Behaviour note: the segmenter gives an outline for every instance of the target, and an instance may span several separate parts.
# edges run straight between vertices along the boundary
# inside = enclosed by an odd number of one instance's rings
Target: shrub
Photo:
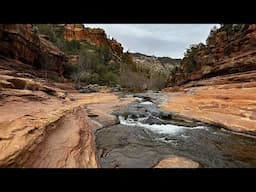
[[[92,71],[97,69],[97,65],[99,65],[103,62],[102,61],[97,53],[98,52],[96,52],[92,50],[88,50],[84,49],[80,51],[79,56],[79,65],[81,70],[83,70]]]
[[[79,66],[77,65],[71,64],[67,62],[67,63],[64,64],[64,75],[66,78],[70,78],[70,79],[74,80],[74,79],[72,75],[77,73],[78,72]]]
[[[231,36],[236,34],[236,33],[241,31],[245,29],[250,25],[246,24],[220,24],[220,28],[218,28],[215,26],[211,29],[210,33],[206,41],[206,44],[209,45],[212,39],[214,39],[217,33],[224,31],[227,33],[227,36]]]
[[[80,48],[80,42],[75,40],[69,41],[65,41],[64,39],[63,43],[62,47],[61,47],[63,51],[67,54],[73,54],[71,55],[78,54],[79,54]]]
[[[148,82],[148,88],[151,90],[160,90],[164,88],[166,80],[167,80],[167,76],[164,75],[159,73],[156,73],[152,74]]]
[[[55,67],[56,61],[55,59],[46,53],[42,53],[39,58],[37,62],[37,65],[36,65],[39,69],[43,69],[45,72],[45,77],[47,80],[48,76],[47,77],[48,70],[51,70]]]
[[[105,82],[107,85],[114,86],[118,83],[117,79],[117,75],[110,71],[109,71],[105,73],[104,73],[102,77],[103,83],[102,81],[103,85]]]
[[[102,46],[104,47],[101,47],[97,48],[97,50],[99,54],[100,57],[101,55],[101,57],[105,63],[111,60],[112,56],[112,54],[108,47]]]
[[[90,80],[91,74],[85,71],[82,71],[79,76],[79,83],[82,82],[88,84],[90,83]]]
[[[148,88],[147,85],[148,79],[142,74],[136,72],[130,71],[126,71],[125,73],[123,72],[121,73],[120,78],[120,85],[130,91],[138,92],[141,91],[146,90]]]
[[[184,57],[182,61],[185,65],[186,71],[189,73],[191,73],[196,70],[197,67],[196,56],[198,52],[205,48],[205,45],[202,43],[198,43],[200,44],[192,45],[191,45],[189,49],[187,49],[184,55]]]
[[[211,30],[209,35],[206,40],[206,44],[209,45],[211,41],[215,36],[218,31],[217,26],[214,26]]]

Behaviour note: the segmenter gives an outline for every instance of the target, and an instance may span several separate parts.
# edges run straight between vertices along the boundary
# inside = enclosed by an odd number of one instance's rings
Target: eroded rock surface
[[[64,116],[55,124],[47,130],[45,138],[41,143],[37,145],[35,150],[30,154],[28,158],[22,166],[23,167],[46,168],[97,168],[98,166],[97,160],[95,155],[94,136],[93,132],[93,128],[97,127],[87,116],[86,110],[80,107],[80,108],[75,109],[70,113]]]
[[[156,168],[198,168],[199,166],[200,165],[196,162],[186,158],[177,156],[173,156],[175,157],[170,157],[163,159],[155,166],[153,167]]]

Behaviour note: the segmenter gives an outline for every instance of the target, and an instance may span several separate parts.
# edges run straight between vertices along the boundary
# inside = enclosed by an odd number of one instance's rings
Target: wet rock
[[[130,119],[138,119],[140,117],[135,114],[128,114],[127,118]]]
[[[103,168],[113,168],[117,165],[121,168],[137,168],[152,167],[160,159],[155,149],[154,143],[146,138],[146,133],[140,128],[135,127],[131,129],[132,128],[120,125],[116,125],[118,126],[113,126],[106,128],[101,129],[98,131],[96,133],[97,153]],[[101,149],[105,149],[102,151]]]
[[[140,121],[145,124],[151,124],[149,125],[156,124],[166,124],[166,121],[162,120],[161,119],[150,115],[150,116],[145,119],[146,120]]]
[[[84,87],[81,87],[79,90],[80,93],[88,93],[99,92],[101,88],[99,85],[95,84],[91,84]]]
[[[142,123],[149,124],[166,124],[170,123],[176,125],[192,127],[195,126],[202,125],[202,123],[196,121],[179,115],[180,114],[165,111],[161,109],[155,104],[154,103],[150,104],[143,104],[144,100],[140,101],[138,101],[135,103],[128,105],[127,108],[121,110],[117,110],[112,113],[113,114],[119,116],[123,116],[125,119],[130,118],[128,119],[138,120],[138,118],[146,118],[145,120],[141,121]],[[153,92],[153,97],[159,101],[163,100],[163,95],[161,94],[157,94],[156,96]],[[151,98],[149,93],[147,93],[147,97],[151,99],[153,98]],[[140,94],[140,96],[142,95],[144,94]]]
[[[118,86],[110,88],[110,92],[118,92],[122,91],[122,90],[121,86]]]
[[[125,145],[129,144],[128,139],[129,138],[122,136],[124,137],[120,137],[119,139],[119,143],[121,146],[125,146]]]
[[[143,99],[143,101],[149,101],[155,104],[160,105],[166,98],[167,97],[160,92],[153,92],[149,91],[145,93],[141,93],[135,94],[137,98],[138,97],[139,97]]]
[[[149,114],[145,109],[141,108],[138,109],[137,107],[129,107],[128,105],[128,108],[121,110],[117,110],[112,112],[112,114],[119,116],[124,116],[125,118],[129,118],[127,117],[134,119],[140,118],[143,117],[147,117]]]

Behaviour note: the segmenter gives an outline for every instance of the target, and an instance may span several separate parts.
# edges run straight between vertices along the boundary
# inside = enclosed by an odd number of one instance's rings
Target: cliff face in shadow
[[[0,24],[0,54],[5,57],[15,59],[22,62],[33,65],[34,66],[38,66],[47,59],[47,62],[51,62],[52,65],[47,68],[58,73],[59,76],[63,76],[64,64],[67,60],[67,58],[63,52],[51,42],[47,40],[44,36],[41,36],[34,31],[33,25],[29,24]]]

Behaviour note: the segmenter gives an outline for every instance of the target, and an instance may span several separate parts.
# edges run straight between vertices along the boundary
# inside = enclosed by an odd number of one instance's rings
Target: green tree
[[[45,77],[48,81],[48,71],[55,67],[56,62],[53,57],[52,57],[47,54],[45,54],[43,53],[39,58],[38,65],[39,63],[39,68],[44,70],[45,74]]]
[[[190,73],[194,71],[195,69],[196,71],[197,65],[196,56],[198,52],[205,48],[205,45],[202,43],[198,43],[200,44],[191,45],[189,49],[187,49],[184,55],[184,57],[182,61],[182,63],[185,63],[185,66],[188,73]]]
[[[206,44],[209,45],[211,41],[215,36],[218,31],[218,29],[216,25],[214,26],[213,27],[210,31],[210,33],[206,40]]]

